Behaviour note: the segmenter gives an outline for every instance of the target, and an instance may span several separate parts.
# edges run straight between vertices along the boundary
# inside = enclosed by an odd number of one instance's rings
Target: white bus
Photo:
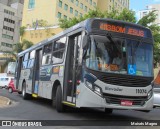
[[[84,21],[56,35],[41,42],[18,54],[16,69],[16,80],[15,84],[17,89],[21,92],[24,99],[27,99],[31,97],[41,97],[51,99],[53,107],[56,107],[58,112],[63,112],[66,106],[81,108],[82,107],[95,107],[104,108],[106,112],[111,113],[113,109],[128,109],[146,111],[150,111],[153,106],[153,93],[152,89],[153,71],[153,38],[150,30],[149,29],[139,25],[116,20],[92,18]]]

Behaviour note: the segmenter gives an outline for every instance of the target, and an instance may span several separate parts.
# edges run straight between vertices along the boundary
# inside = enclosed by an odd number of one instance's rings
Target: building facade
[[[41,27],[41,28],[37,27],[35,31],[34,27],[35,29],[34,23],[36,23],[36,21],[41,20],[47,21],[47,24],[52,27],[47,28],[50,29],[52,33],[56,34],[63,30],[57,26],[60,18],[69,19],[70,19],[74,17],[80,17],[84,15],[90,11],[88,10],[95,10],[93,9],[98,8],[102,11],[111,11],[113,7],[114,7],[120,11],[121,11],[125,8],[128,8],[129,10],[129,0],[47,0],[47,3],[46,0],[25,0],[24,3],[23,18],[22,22],[22,26],[23,26],[27,27],[26,31],[23,37],[24,39],[28,39],[34,43],[37,43],[49,37],[46,33],[45,34],[46,29]]]
[[[139,11],[139,13],[140,19],[145,16],[150,12],[154,10],[156,10],[157,18],[155,22],[156,25],[157,23],[160,27],[160,4],[154,4],[146,6],[146,9]]]
[[[19,42],[19,29],[21,25],[22,19],[22,17],[23,5],[19,3],[14,3],[10,5],[12,6],[3,5],[5,4],[0,3],[0,49],[1,53],[3,51],[12,51],[13,49],[13,45],[18,42]]]
[[[98,0],[97,3],[98,1],[97,6],[100,10],[104,12],[105,11],[109,11],[107,12],[112,11],[113,7],[120,12],[121,11],[125,8],[129,9],[129,5],[130,1],[128,0]]]
[[[19,42],[20,35],[19,37],[19,31],[22,21],[23,2],[23,1],[24,0],[0,0],[0,72],[4,72],[3,64],[5,63],[7,57],[2,53],[5,51],[13,51],[13,45],[18,42]]]

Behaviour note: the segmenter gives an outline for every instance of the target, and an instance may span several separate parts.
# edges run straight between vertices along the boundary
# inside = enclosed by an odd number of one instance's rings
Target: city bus
[[[40,42],[37,44],[19,53],[17,57],[17,61],[15,79],[15,86],[24,99],[28,99],[32,97],[38,97],[52,100],[52,106],[55,107],[58,112],[62,112],[66,110],[67,106],[72,107],[81,108],[85,107],[90,108],[101,108],[107,113],[111,113],[115,109],[129,109],[149,112],[153,107],[153,65],[153,38],[150,29],[144,27],[139,25],[122,21],[109,19],[94,18],[88,19],[75,25],[52,37]]]

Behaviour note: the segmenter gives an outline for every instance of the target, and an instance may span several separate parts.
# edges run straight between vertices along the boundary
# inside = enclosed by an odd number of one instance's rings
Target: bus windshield
[[[130,40],[132,39],[119,38],[108,36],[91,35],[90,38],[91,38],[89,47],[88,48],[86,56],[86,67],[90,69],[97,70],[102,72],[106,72],[122,74],[134,75],[141,76],[152,77],[153,75],[152,66],[153,68],[153,61],[152,63],[153,57],[153,46],[150,44],[146,43],[142,41]]]

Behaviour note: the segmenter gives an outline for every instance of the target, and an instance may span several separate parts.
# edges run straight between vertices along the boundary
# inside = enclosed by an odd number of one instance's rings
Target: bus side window
[[[50,64],[51,60],[52,44],[51,43],[44,46],[44,47],[42,61],[42,65],[46,65]]]
[[[35,50],[31,51],[33,52],[30,52],[30,57],[28,63],[28,68],[32,68],[34,64],[35,54]]]
[[[26,69],[27,67],[29,55],[29,53],[27,53],[24,55],[23,64],[23,69]]]
[[[65,49],[66,43],[65,45],[66,41],[66,37],[64,37],[54,43],[53,48],[52,63],[54,64],[58,63],[62,63],[63,61],[63,60]]]

